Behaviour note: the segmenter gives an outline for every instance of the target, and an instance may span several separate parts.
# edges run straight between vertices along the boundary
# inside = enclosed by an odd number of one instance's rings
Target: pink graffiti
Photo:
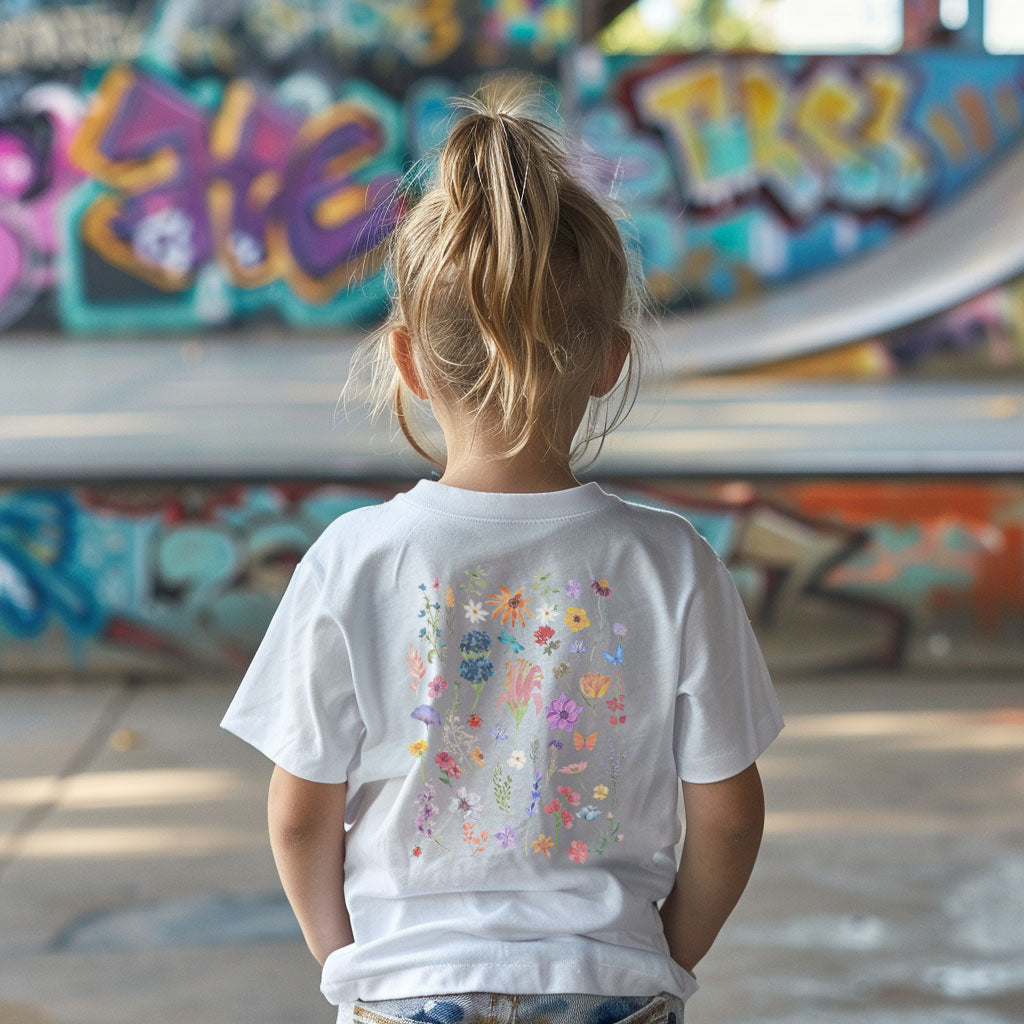
[[[0,329],[18,320],[41,292],[53,286],[56,279],[55,258],[58,252],[58,206],[64,195],[80,181],[83,174],[68,161],[68,148],[82,118],[84,103],[68,86],[49,82],[28,89],[14,115],[0,124]]]

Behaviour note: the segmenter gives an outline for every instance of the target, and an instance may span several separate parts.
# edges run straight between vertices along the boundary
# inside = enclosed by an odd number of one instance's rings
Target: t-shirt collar
[[[570,488],[555,491],[520,493],[474,491],[451,486],[435,480],[421,479],[401,497],[420,507],[453,515],[513,521],[528,519],[548,519],[584,514],[605,506],[614,498],[593,481]]]

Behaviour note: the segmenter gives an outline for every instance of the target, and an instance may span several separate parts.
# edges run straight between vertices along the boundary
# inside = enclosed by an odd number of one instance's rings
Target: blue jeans
[[[666,991],[654,996],[614,996],[571,993],[517,995],[483,992],[470,992],[351,1003],[351,1017],[344,1007],[339,1014],[338,1024],[404,1024],[411,1021],[420,1024],[683,1024],[683,1001]]]

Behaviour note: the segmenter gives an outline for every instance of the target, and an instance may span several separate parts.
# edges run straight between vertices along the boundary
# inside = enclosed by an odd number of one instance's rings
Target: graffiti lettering
[[[128,67],[108,71],[97,91],[91,111],[71,149],[77,165],[114,191],[99,190],[92,184],[81,196],[80,229],[83,242],[117,268],[166,292],[183,292],[196,286],[198,271],[214,259],[232,287],[252,291],[281,278],[302,302],[326,304],[366,270],[358,262],[389,232],[402,209],[390,201],[400,170],[396,113],[386,97],[357,92],[309,118],[240,80],[229,84],[213,117],[204,106],[160,80]]]
[[[897,64],[875,64],[859,77],[849,75],[844,64],[829,63],[804,82],[778,75],[775,65],[762,60],[738,61],[709,60],[683,63],[644,77],[634,91],[640,121],[661,128],[683,171],[685,198],[700,206],[716,208],[762,184],[793,219],[804,219],[832,200],[853,210],[884,209],[905,215],[924,204],[935,181],[923,146],[906,125],[912,86],[905,71]]]
[[[85,4],[40,10],[0,21],[0,74],[8,74],[16,70],[31,69],[49,73],[61,68],[98,66],[108,63],[135,59],[140,53],[144,26],[145,5],[139,5],[139,14],[129,15],[112,10],[105,4]]]

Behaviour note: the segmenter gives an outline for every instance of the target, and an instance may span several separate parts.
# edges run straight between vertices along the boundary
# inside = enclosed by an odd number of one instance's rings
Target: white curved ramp
[[[673,374],[709,373],[799,356],[883,333],[950,308],[1024,271],[1024,144],[1004,158],[961,197],[898,234],[879,249],[841,267],[745,300],[694,312],[668,316],[653,326],[653,336],[660,346],[666,372]]]

